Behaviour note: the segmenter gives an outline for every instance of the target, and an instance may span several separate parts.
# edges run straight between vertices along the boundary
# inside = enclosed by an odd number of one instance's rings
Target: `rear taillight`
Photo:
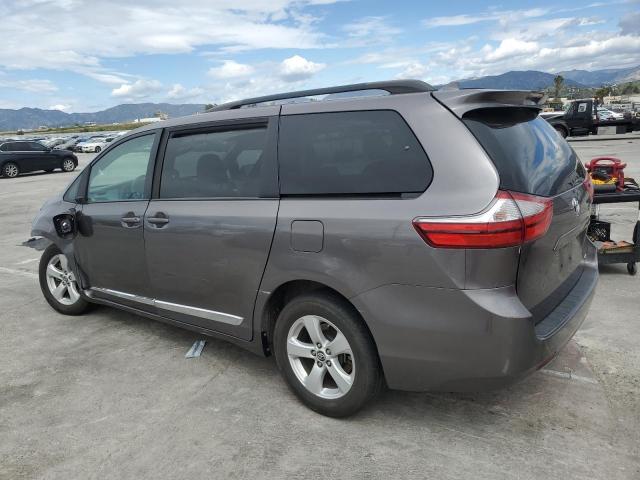
[[[417,218],[412,222],[417,231],[428,244],[437,248],[496,248],[516,246],[535,240],[545,235],[550,225],[553,215],[553,201],[547,198],[507,191],[498,191],[495,198],[489,207],[479,214],[461,217],[433,218]]]

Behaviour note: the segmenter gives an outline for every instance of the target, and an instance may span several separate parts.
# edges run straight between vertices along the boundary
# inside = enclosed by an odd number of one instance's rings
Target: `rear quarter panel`
[[[465,252],[461,250],[434,249],[428,246],[414,230],[412,220],[419,216],[445,216],[471,214],[480,211],[491,202],[498,187],[498,176],[493,165],[466,127],[428,94],[406,94],[363,99],[284,105],[281,115],[343,111],[372,110],[393,110],[399,112],[409,125],[427,153],[433,169],[433,182],[419,198],[407,199],[301,198],[288,197],[281,200],[274,240],[261,288],[262,292],[271,292],[283,283],[293,280],[313,280],[334,288],[348,298],[386,284],[403,284],[450,288],[465,288]],[[317,220],[324,225],[323,249],[318,252],[297,252],[291,248],[291,223],[296,220]]]

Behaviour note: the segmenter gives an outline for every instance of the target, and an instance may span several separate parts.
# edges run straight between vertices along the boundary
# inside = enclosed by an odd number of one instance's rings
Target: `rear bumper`
[[[388,285],[366,292],[351,299],[366,320],[376,341],[387,383],[393,389],[417,391],[435,390],[450,391],[478,391],[502,387],[540,368],[557,354],[575,333],[586,317],[598,279],[596,249],[592,247],[582,266],[582,273],[576,284],[559,305],[545,318],[535,325],[531,314],[520,301],[513,286],[492,289],[460,290],[404,285]]]

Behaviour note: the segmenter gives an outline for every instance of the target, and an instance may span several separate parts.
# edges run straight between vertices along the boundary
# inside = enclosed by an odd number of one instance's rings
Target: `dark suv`
[[[64,150],[55,150],[47,147],[36,141],[9,141],[0,144],[0,174],[5,177],[12,178],[16,177],[20,174],[30,172],[42,170],[50,172],[58,168],[66,172],[71,172],[78,166],[78,158],[71,152]]]
[[[50,306],[65,314],[81,314],[92,303],[108,305],[227,340],[262,355],[274,355],[291,389],[310,407],[329,416],[350,415],[373,397],[384,382],[393,389],[461,391],[500,387],[538,369],[553,358],[578,329],[586,315],[597,281],[596,250],[586,236],[592,196],[585,170],[572,148],[538,114],[541,95],[530,92],[469,90],[439,92],[419,81],[395,81],[330,88],[250,99],[216,107],[209,113],[147,125],[117,140],[97,156],[63,194],[49,201],[35,219],[32,234],[52,240],[40,263],[40,286]],[[325,100],[302,102],[305,97],[322,95]]]

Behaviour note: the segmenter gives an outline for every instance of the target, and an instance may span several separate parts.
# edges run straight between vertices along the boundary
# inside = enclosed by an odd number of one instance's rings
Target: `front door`
[[[278,205],[275,149],[277,116],[233,126],[218,124],[207,128],[170,130],[167,139],[160,181],[145,215],[144,227],[147,263],[153,296],[159,314],[176,320],[245,339],[251,339],[253,307],[267,260],[275,228]]]
[[[151,307],[151,302],[147,302],[149,285],[144,252],[143,220],[150,198],[152,174],[158,134],[154,132],[128,139],[108,151],[92,164],[89,176],[85,203],[78,218],[78,234],[74,241],[74,253],[79,267],[92,295],[113,300],[139,308]]]

